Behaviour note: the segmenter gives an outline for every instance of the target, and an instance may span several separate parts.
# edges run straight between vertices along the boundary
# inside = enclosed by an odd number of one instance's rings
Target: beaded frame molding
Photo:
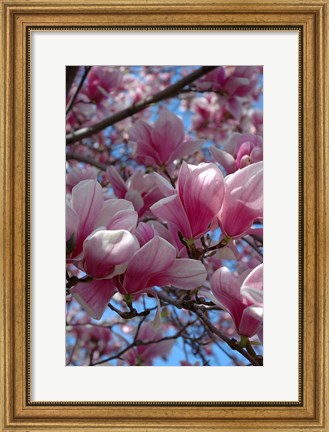
[[[115,431],[196,430],[259,430],[328,431],[328,329],[326,253],[327,234],[326,227],[326,215],[328,203],[327,173],[328,151],[328,86],[325,74],[328,69],[327,40],[328,1],[310,2],[300,1],[268,3],[236,1],[230,4],[217,0],[200,3],[194,0],[157,2],[75,0],[64,2],[45,0],[32,2],[22,4],[15,1],[1,2],[2,22],[2,56],[3,62],[1,86],[1,132],[2,136],[1,159],[4,174],[1,186],[3,210],[3,289],[1,293],[1,364],[1,401],[3,430],[92,430],[99,429]],[[299,281],[299,397],[297,402],[174,402],[119,402],[36,402],[31,399],[32,374],[31,369],[31,256],[30,252],[31,202],[31,67],[31,35],[33,31],[92,31],[173,30],[278,31],[297,30],[299,34]]]

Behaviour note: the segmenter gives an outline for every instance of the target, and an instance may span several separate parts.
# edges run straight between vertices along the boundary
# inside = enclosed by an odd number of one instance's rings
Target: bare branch
[[[135,104],[115,114],[104,119],[98,123],[78,130],[67,135],[65,144],[70,145],[85,138],[93,135],[110,126],[143,110],[149,106],[167,98],[172,97],[187,85],[218,67],[216,66],[205,66],[194,71],[172,85],[152,96],[148,97],[142,101]]]
[[[88,74],[91,69],[91,66],[87,66],[89,67],[85,67],[85,69],[84,73],[76,90],[68,106],[66,111],[66,115],[68,115],[71,110],[78,95]]]
[[[66,160],[74,160],[88,164],[96,167],[103,171],[106,171],[109,165],[107,165],[97,161],[90,157],[89,156],[81,155],[77,153],[71,152],[67,152],[66,155]]]
[[[195,304],[191,301],[179,301],[173,300],[168,296],[162,292],[158,292],[159,299],[176,307],[180,309],[184,308],[193,312],[198,315],[201,320],[206,327],[214,334],[229,345],[231,349],[238,351],[242,355],[254,366],[260,366],[257,360],[253,357],[244,349],[240,345],[235,339],[231,339],[224,335],[220,330],[216,328],[206,316],[201,309],[205,306]]]

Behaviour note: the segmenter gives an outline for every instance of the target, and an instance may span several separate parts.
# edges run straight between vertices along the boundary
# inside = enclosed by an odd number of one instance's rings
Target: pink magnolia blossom
[[[127,264],[139,246],[134,236],[129,231],[123,230],[97,230],[85,239],[83,246],[83,257],[80,264],[86,274],[96,279],[108,279],[125,271]]]
[[[139,217],[143,216],[145,212],[149,210],[150,206],[165,196],[166,196],[158,187],[160,176],[156,173],[143,174],[140,170],[136,170],[130,178],[125,183],[123,180],[117,170],[113,167],[109,167],[107,171],[114,193],[116,197],[125,199],[132,202],[135,209],[138,213]]]
[[[122,81],[122,72],[118,70],[112,70],[107,67],[93,66],[88,75],[87,86],[85,90],[87,95],[89,99],[98,103],[108,98],[110,91],[119,87]]]
[[[66,175],[66,183],[67,189],[70,193],[71,192],[73,187],[83,180],[92,179],[96,180],[97,179],[98,171],[95,167],[87,166],[86,166],[82,168],[74,166],[69,169]]]
[[[155,286],[172,285],[178,288],[189,290],[199,287],[206,280],[206,269],[200,261],[188,259],[176,259],[176,249],[165,240],[158,236],[154,237],[139,249],[137,241],[128,231],[105,231],[99,230],[88,237],[84,243],[84,252],[83,257],[79,265],[93,280],[79,283],[70,290],[71,294],[93,318],[100,319],[116,289],[122,294],[138,294]]]
[[[74,286],[70,292],[72,295],[89,314],[95,319],[100,319],[110,299],[113,295],[115,291],[115,287],[110,279],[126,270],[128,263],[139,246],[137,241],[133,235],[129,232],[124,230],[96,230],[83,242],[83,254],[78,266],[82,270],[93,279],[87,281],[81,282]]]
[[[223,176],[219,169],[213,163],[202,163],[197,166],[183,163],[180,170],[176,187],[176,193],[168,197],[161,200],[152,206],[151,210],[159,219],[174,225],[183,235],[186,239],[198,238],[211,229],[216,218],[215,217],[222,205],[225,191],[224,180]]]
[[[243,132],[250,133],[263,136],[263,114],[261,110],[253,109],[251,109],[244,113],[244,114],[242,118],[241,119],[241,129]]]
[[[66,216],[67,218],[67,227],[69,238],[74,234],[75,246],[71,256],[73,258],[78,256],[82,250],[83,243],[87,237],[98,227],[103,227],[108,230],[116,230],[121,229],[131,231],[136,227],[137,221],[137,215],[130,201],[119,199],[112,199],[104,201],[103,190],[99,183],[95,180],[83,180],[76,185],[72,190],[72,202],[67,204]]]
[[[106,327],[102,327],[98,325],[86,324],[75,324],[72,328],[72,330],[69,326],[69,331],[71,330],[72,333],[75,334],[79,341],[87,350],[92,351],[97,351],[100,355],[104,355],[110,351],[110,347],[109,344],[112,337],[110,329]]]
[[[257,85],[259,69],[255,67],[236,66],[238,67],[219,67],[210,72],[203,78],[198,81],[198,88],[205,90],[210,89],[231,97],[234,96],[243,98],[254,92]]]
[[[189,259],[176,259],[176,248],[159,236],[155,236],[138,250],[128,264],[127,269],[124,274],[116,276],[113,280],[119,292],[124,295],[129,294],[133,295],[139,293],[144,292],[154,286],[160,286],[171,285],[184,290],[192,290],[203,284],[206,279],[207,275],[205,267],[200,261]]]
[[[263,144],[262,137],[251,134],[246,134],[234,133],[222,144],[223,150],[215,147],[211,147],[210,150],[214,158],[225,170],[228,175],[246,166],[263,160]]]
[[[263,265],[261,264],[250,273],[241,285],[238,278],[225,267],[216,270],[211,279],[211,288],[217,302],[222,308],[229,312],[234,322],[237,331],[241,336],[252,337],[260,330],[263,318]]]
[[[83,124],[84,125],[90,124],[93,117],[97,112],[97,105],[90,103],[90,99],[87,95],[80,92],[78,97],[67,117],[67,131],[71,131],[75,129]],[[69,101],[76,91],[76,87],[72,86],[69,96]]]
[[[237,67],[219,67],[209,73],[203,78],[198,81],[197,88],[201,90],[209,90],[218,92],[218,96],[221,102],[221,105],[224,105],[227,110],[235,119],[240,120],[242,113],[242,104],[246,97],[250,97],[253,93],[256,97],[257,89],[258,75],[259,71],[257,67],[254,68],[250,67],[239,66]]]
[[[141,247],[143,246],[154,237],[158,236],[164,239],[176,248],[176,253],[178,258],[188,258],[186,247],[182,243],[179,238],[177,234],[174,230],[168,229],[159,222],[154,220],[151,220],[146,223],[140,222],[137,227],[133,232],[135,236],[138,240]]]
[[[238,238],[245,234],[250,228],[254,221],[262,218],[263,214],[263,162],[259,162],[248,166],[226,177],[225,180],[226,188],[224,201],[218,216],[221,229],[226,235],[232,238]]]
[[[138,163],[148,166],[167,166],[175,160],[192,154],[201,148],[203,141],[185,141],[185,135],[183,122],[175,115],[165,109],[161,113],[153,127],[141,120],[136,121],[134,125],[129,131],[129,135],[130,141],[135,145],[135,158]]]
[[[137,227],[134,231],[134,234],[138,241],[141,247],[143,246],[151,240],[158,234],[153,227],[149,224],[142,222],[140,222]]]
[[[160,357],[164,357],[168,355],[172,348],[174,340],[167,340],[159,342],[156,342],[164,337],[161,329],[155,330],[151,322],[149,322],[142,325],[139,331],[138,335],[138,339],[144,343],[154,341],[154,343],[147,344],[143,345],[139,345],[128,351],[124,356],[129,365],[134,366],[136,365],[139,366],[143,365],[150,366],[153,364],[153,359]]]

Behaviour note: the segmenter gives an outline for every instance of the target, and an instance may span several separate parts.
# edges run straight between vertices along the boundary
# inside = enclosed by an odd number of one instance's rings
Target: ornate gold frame
[[[1,166],[4,174],[1,179],[1,197],[3,221],[1,233],[2,247],[1,321],[1,430],[11,431],[26,430],[82,431],[86,432],[98,429],[117,431],[176,431],[180,430],[211,431],[271,430],[290,431],[329,431],[329,351],[328,275],[326,271],[328,188],[328,108],[329,104],[328,77],[328,0],[314,2],[310,0],[277,1],[273,4],[258,0],[235,0],[229,3],[219,0],[165,0],[161,2],[156,0],[34,0],[22,2],[14,0],[0,0],[2,21],[1,114]],[[214,405],[157,405],[151,402],[142,404],[34,403],[28,400],[28,340],[26,326],[29,307],[26,289],[29,273],[27,263],[29,238],[27,181],[29,177],[28,139],[29,135],[27,116],[29,110],[27,62],[29,28],[37,26],[47,28],[118,26],[179,26],[239,26],[277,28],[285,26],[301,29],[302,39],[301,52],[302,56],[300,133],[303,144],[303,159],[301,189],[303,200],[303,228],[302,263],[303,267],[302,302],[303,331],[301,377],[301,397],[298,403],[272,403],[252,404],[226,403]]]

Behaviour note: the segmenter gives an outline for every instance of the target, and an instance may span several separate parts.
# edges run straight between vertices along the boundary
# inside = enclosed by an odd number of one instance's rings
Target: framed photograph
[[[194,431],[257,430],[327,431],[329,414],[327,260],[328,72],[328,1],[312,2],[243,3],[207,2],[72,1],[34,0],[25,4],[10,1],[1,3],[3,30],[1,82],[1,146],[3,229],[3,263],[1,299],[1,430],[23,430]]]

